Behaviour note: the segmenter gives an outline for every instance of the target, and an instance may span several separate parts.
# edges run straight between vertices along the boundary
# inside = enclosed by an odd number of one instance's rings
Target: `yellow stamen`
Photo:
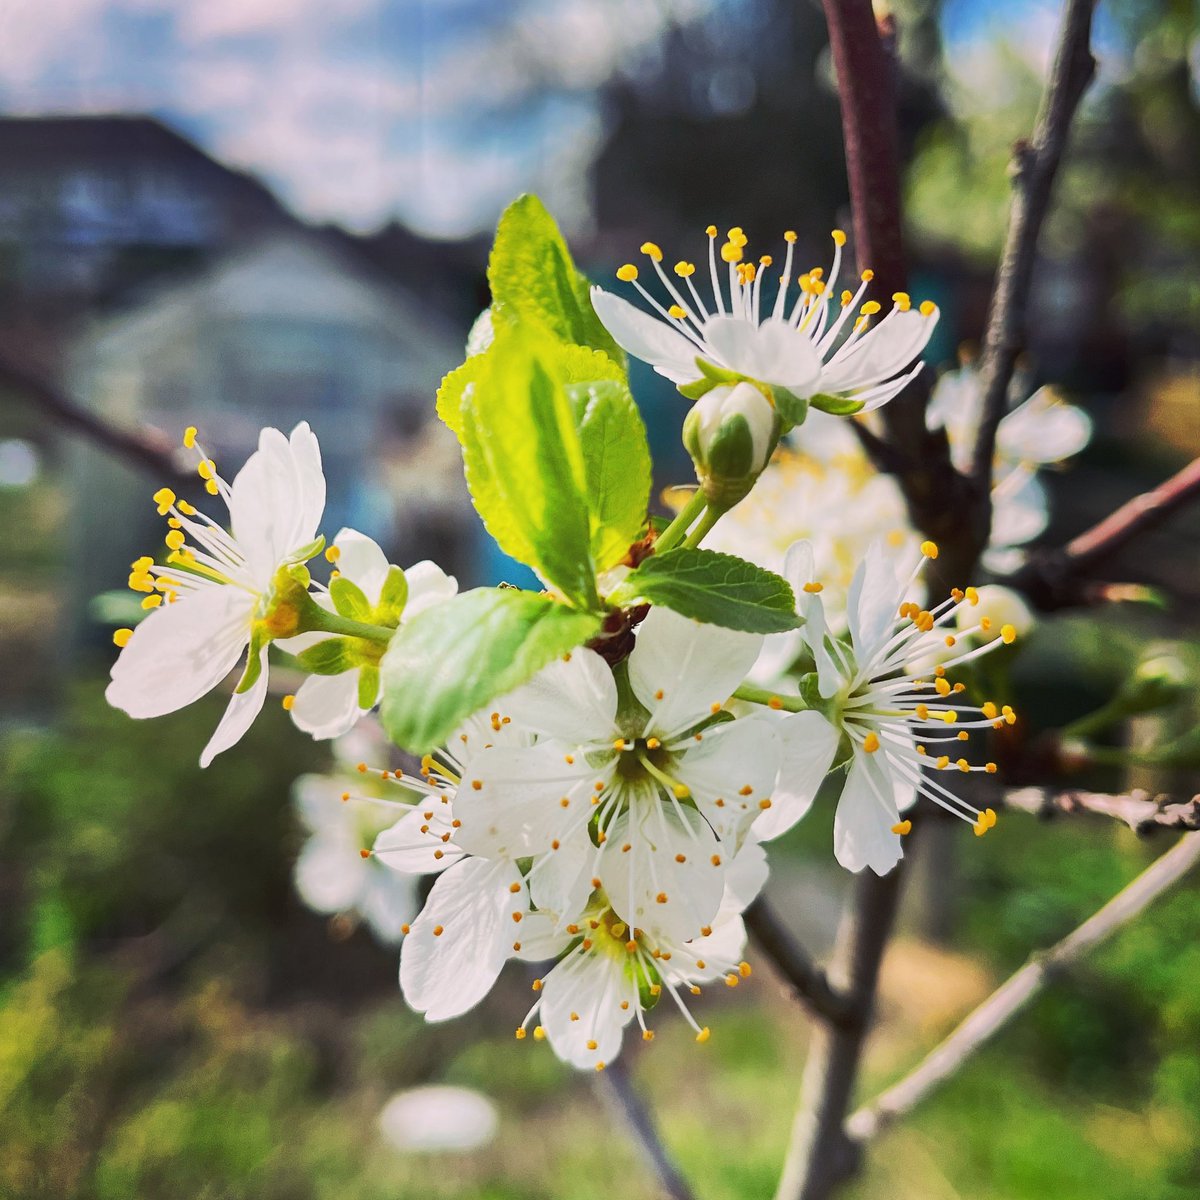
[[[842,229],[834,229],[831,233],[832,239],[837,246],[841,247],[845,245],[847,240],[847,235]]]
[[[663,252],[657,244],[647,241],[641,245],[640,250],[655,262],[661,262],[663,257]]]
[[[132,628],[118,628],[113,633],[112,638],[114,645],[120,648],[124,648],[128,643],[133,633]]]
[[[195,426],[188,426],[185,430],[183,436],[183,446],[189,449],[194,448],[198,431]]]
[[[616,272],[616,277],[623,282],[630,282],[635,281],[638,277],[638,268],[633,264],[623,264]]]

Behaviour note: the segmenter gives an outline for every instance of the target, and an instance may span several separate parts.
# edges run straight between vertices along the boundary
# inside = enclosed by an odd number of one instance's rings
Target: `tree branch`
[[[817,1025],[807,1059],[801,1087],[801,1102],[796,1115],[776,1200],[821,1200],[857,1171],[860,1159],[859,1146],[845,1134],[844,1124],[873,1012],[880,964],[890,935],[898,905],[904,862],[882,877],[867,871],[856,880],[853,901],[846,910],[838,937],[831,974],[846,979],[845,992],[854,1014],[854,1022],[844,1027]]]
[[[1131,499],[1106,518],[1059,549],[1036,551],[1028,562],[1004,582],[1022,591],[1042,610],[1051,610],[1094,601],[1097,590],[1096,585],[1089,583],[1088,576],[1098,567],[1139,536],[1155,528],[1184,506],[1200,498],[1200,457],[1161,484]]]
[[[1043,818],[1080,813],[1088,813],[1122,821],[1140,837],[1164,830],[1200,830],[1200,794],[1187,801],[1176,802],[1166,795],[1155,795],[1139,789],[1124,796],[1071,790],[1060,791],[1031,787],[1005,792],[1003,799],[1004,807],[1029,813]]]
[[[694,1194],[663,1146],[648,1110],[638,1095],[623,1059],[619,1059],[608,1065],[598,1077],[602,1092],[612,1110],[622,1121],[636,1142],[663,1189],[663,1194],[673,1200],[694,1200]]]
[[[796,999],[815,1016],[835,1026],[849,1028],[858,1022],[859,1016],[848,995],[833,987],[824,971],[816,964],[767,902],[760,896],[744,914],[745,923],[759,948],[773,963],[791,987]]]
[[[860,1143],[873,1137],[893,1121],[906,1114],[980,1049],[1053,978],[1142,912],[1154,900],[1185,876],[1200,860],[1200,833],[1188,833],[1074,932],[1047,951],[1034,956],[961,1023],[939,1046],[929,1053],[909,1075],[851,1116],[846,1127],[849,1136]]]
[[[111,424],[87,409],[26,368],[5,357],[0,357],[0,390],[10,391],[67,431],[82,437],[159,480],[181,479],[191,476],[175,459],[174,448],[167,438],[152,430],[127,430]]]
[[[1054,62],[1031,140],[1015,146],[1012,166],[1014,193],[1007,236],[991,307],[980,368],[983,408],[973,451],[971,475],[977,491],[986,495],[990,488],[996,433],[1005,409],[1015,365],[1022,348],[1027,321],[1027,308],[1040,232],[1049,207],[1053,186],[1076,109],[1094,73],[1095,61],[1090,50],[1092,16],[1097,0],[1067,0]]]

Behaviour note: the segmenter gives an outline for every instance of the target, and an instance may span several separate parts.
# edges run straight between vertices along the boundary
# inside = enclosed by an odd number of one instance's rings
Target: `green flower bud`
[[[757,387],[745,382],[714,387],[694,404],[683,425],[683,442],[695,464],[697,476],[712,507],[722,512],[743,499],[770,459],[780,436],[780,421],[772,405]]]

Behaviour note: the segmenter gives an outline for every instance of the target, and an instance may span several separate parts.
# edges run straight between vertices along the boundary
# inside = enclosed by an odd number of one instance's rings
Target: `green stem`
[[[305,614],[305,632],[318,631],[358,638],[387,645],[394,633],[395,629],[357,621],[324,609],[314,603],[311,610]]]
[[[707,504],[707,499],[702,489],[697,489],[685,505],[655,541],[655,550],[660,553],[673,548],[680,542],[693,522]]]
[[[699,522],[685,540],[684,547],[695,549],[724,513],[724,510],[718,511],[709,506]]]
[[[1060,732],[1060,737],[1086,739],[1109,728],[1129,714],[1116,697],[1094,711],[1083,716],[1064,727]]]
[[[748,684],[743,684],[735,690],[733,694],[735,698],[781,710],[791,712],[807,711],[808,707],[799,696],[783,696],[763,688]]]

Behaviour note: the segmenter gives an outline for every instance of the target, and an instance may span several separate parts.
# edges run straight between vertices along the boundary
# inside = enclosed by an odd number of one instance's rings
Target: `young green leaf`
[[[474,589],[420,613],[397,630],[381,663],[383,694],[381,716],[385,729],[397,744],[418,754],[444,743],[463,720],[495,698],[515,689],[548,663],[594,636],[601,626],[601,615],[579,612],[546,595],[510,589]]]
[[[488,267],[488,278],[493,298],[493,320],[497,324],[533,319],[565,342],[601,350],[616,363],[624,365],[624,355],[593,310],[587,278],[577,270],[556,223],[537,196],[523,194],[510,204],[501,216]]]
[[[536,336],[528,330],[512,328],[501,331],[483,361],[480,377],[464,398],[462,432],[466,478],[474,504],[490,533],[507,553],[531,566],[581,608],[598,607],[594,569],[590,551],[590,527],[585,460],[572,409],[560,374],[553,367],[553,354],[540,353]]]
[[[591,529],[591,550],[597,569],[602,571],[619,562],[644,528],[651,485],[651,458],[644,425],[628,387],[612,380],[569,386],[568,393],[574,406],[585,462]]]
[[[701,549],[679,548],[650,557],[640,564],[608,599],[615,604],[649,603],[659,605],[700,621],[742,631],[766,634],[795,629],[800,623],[796,615],[794,593],[784,578],[735,556]]]

